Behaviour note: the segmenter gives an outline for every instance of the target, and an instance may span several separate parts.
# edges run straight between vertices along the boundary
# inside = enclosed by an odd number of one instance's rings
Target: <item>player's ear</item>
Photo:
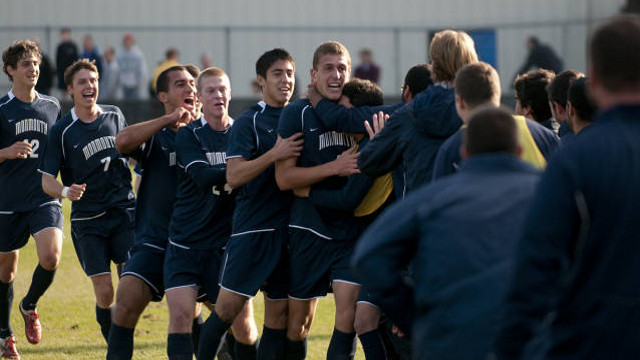
[[[257,74],[256,79],[258,83],[261,88],[265,88],[264,87],[266,83],[266,77],[265,79],[262,75],[258,75]]]
[[[168,100],[168,93],[164,91],[161,91],[157,93],[157,97],[160,102],[163,103],[167,102]]]

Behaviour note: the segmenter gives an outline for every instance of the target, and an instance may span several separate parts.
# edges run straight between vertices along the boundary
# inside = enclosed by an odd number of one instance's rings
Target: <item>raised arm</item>
[[[129,154],[135,151],[140,146],[151,138],[155,134],[167,126],[175,126],[176,128],[191,121],[191,116],[186,109],[181,107],[174,110],[173,112],[151,120],[129,126],[121,130],[116,137],[116,150],[123,154]]]

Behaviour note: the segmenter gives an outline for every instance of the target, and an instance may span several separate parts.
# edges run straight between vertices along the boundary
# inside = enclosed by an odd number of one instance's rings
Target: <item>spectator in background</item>
[[[104,49],[104,56],[103,71],[100,80],[100,85],[99,100],[117,100],[121,98],[121,94],[119,92],[119,69],[117,61],[115,59],[115,51],[112,46]]]
[[[156,94],[156,83],[159,75],[165,70],[170,68],[174,66],[180,65],[179,60],[179,56],[180,54],[178,50],[174,48],[168,48],[165,53],[165,60],[156,66],[152,80],[150,86],[152,96]]]
[[[546,88],[553,80],[555,76],[553,72],[545,69],[540,69],[527,72],[526,74],[517,76],[514,83],[516,103],[516,114],[524,116],[537,122],[551,130],[557,135],[560,126],[556,120],[552,117],[551,109],[549,106]]]
[[[40,72],[39,78],[37,83],[35,87],[36,91],[41,94],[50,95],[53,84],[53,80],[55,69],[52,64],[50,58],[43,52],[38,38],[34,38],[33,41],[37,45],[41,55]]]
[[[123,48],[117,53],[116,57],[120,72],[120,85],[124,99],[140,99],[140,90],[146,82],[147,72],[145,59],[143,53],[135,44],[135,39],[132,33],[128,33],[123,36]]]
[[[372,57],[372,53],[370,49],[365,48],[360,51],[361,64],[355,69],[353,76],[362,79],[369,80],[375,83],[378,83],[380,78],[380,67],[373,62]]]
[[[213,66],[213,61],[211,57],[211,56],[206,53],[203,53],[201,56],[200,63],[201,61],[201,69],[206,69]]]
[[[572,132],[567,121],[567,95],[569,87],[576,79],[584,77],[585,75],[575,70],[566,70],[555,76],[546,89],[548,96],[550,109],[553,117],[560,125],[558,134],[561,139]]]
[[[83,50],[79,58],[86,58],[94,62],[98,70],[99,76],[102,77],[103,73],[103,58],[98,48],[90,34],[86,34],[84,37],[82,42]]]
[[[79,54],[77,45],[72,41],[70,28],[62,28],[60,32],[61,37],[61,41],[58,46],[56,51],[57,83],[58,89],[62,92],[62,97],[67,98],[69,97],[67,90],[67,87],[64,81],[64,73],[65,69],[78,59],[78,54]]]
[[[537,37],[532,36],[528,38],[526,45],[529,51],[528,56],[524,64],[517,73],[516,76],[524,73],[530,70],[539,68],[543,69],[550,70],[557,74],[563,69],[563,62],[562,60],[549,45],[540,43]]]

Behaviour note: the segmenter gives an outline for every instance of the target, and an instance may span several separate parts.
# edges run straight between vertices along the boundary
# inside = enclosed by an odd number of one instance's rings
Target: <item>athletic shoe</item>
[[[13,334],[8,337],[0,340],[0,358],[18,360],[20,360],[20,356],[17,351],[16,346],[16,341]]]
[[[34,344],[38,344],[41,340],[42,332],[38,314],[36,310],[25,311],[22,307],[22,301],[19,306],[19,309],[25,323],[25,334],[27,339],[29,343]]]

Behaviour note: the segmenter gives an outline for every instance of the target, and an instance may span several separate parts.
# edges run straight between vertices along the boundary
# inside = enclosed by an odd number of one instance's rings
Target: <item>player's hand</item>
[[[333,167],[334,171],[334,175],[343,176],[348,176],[360,173],[360,171],[357,166],[357,159],[359,155],[358,153],[355,153],[355,145],[345,151],[335,160],[331,163]]]
[[[183,126],[187,124],[193,120],[191,113],[183,107],[177,107],[173,112],[169,114],[170,123],[172,126],[179,127]]]
[[[400,338],[404,337],[404,333],[395,325],[392,325],[391,332],[399,338]]]
[[[305,187],[301,188],[294,188],[293,191],[294,195],[301,198],[308,198],[310,193],[310,187]]]
[[[19,141],[14,143],[14,144],[7,148],[7,159],[25,159],[32,153],[32,148],[30,144],[26,141]]]
[[[313,107],[316,107],[318,103],[322,100],[322,96],[318,91],[315,85],[315,83],[311,83],[313,84],[308,85],[307,94],[306,92],[306,97],[309,101]]]
[[[373,129],[369,123],[369,122],[365,121],[365,127],[369,136],[371,140],[384,128],[386,122],[389,118],[389,114],[385,114],[381,111],[377,114],[373,114],[372,117]]]
[[[68,199],[72,201],[76,201],[81,199],[86,189],[86,184],[72,184],[69,188],[67,196]]]
[[[273,160],[277,161],[285,159],[292,157],[299,157],[303,147],[304,140],[303,137],[303,133],[299,132],[294,134],[287,138],[283,140],[279,135],[276,142],[276,143],[272,149],[275,159]]]

